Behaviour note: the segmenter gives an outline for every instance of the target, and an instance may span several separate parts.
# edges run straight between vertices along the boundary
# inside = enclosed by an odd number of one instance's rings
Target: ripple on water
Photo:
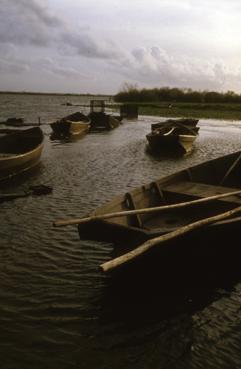
[[[125,122],[117,129],[110,132],[89,134],[77,141],[51,141],[49,137],[51,130],[49,126],[42,126],[45,133],[45,144],[41,165],[35,173],[15,182],[5,190],[18,191],[26,189],[31,185],[41,183],[53,186],[53,193],[46,196],[32,196],[1,204],[0,251],[0,304],[1,336],[0,345],[1,361],[4,368],[64,368],[146,368],[198,368],[202,367],[223,368],[240,368],[240,321],[241,284],[237,281],[231,288],[214,291],[210,289],[178,292],[168,291],[163,295],[157,288],[154,294],[147,293],[151,286],[141,286],[144,293],[139,291],[125,292],[131,280],[119,289],[113,289],[111,279],[98,271],[99,264],[108,259],[112,248],[110,244],[78,240],[77,227],[53,228],[52,221],[59,219],[85,215],[114,196],[181,169],[240,149],[240,123],[200,120],[200,133],[193,152],[190,156],[178,159],[154,157],[147,153],[145,135],[149,132],[151,123],[161,120],[157,117],[142,117],[136,122]],[[33,97],[29,98],[14,96],[6,99],[1,112],[3,119],[16,115],[22,116],[28,121],[36,120],[36,110],[44,121],[51,121],[78,110],[74,107],[65,107],[59,104],[66,102],[66,97]]]

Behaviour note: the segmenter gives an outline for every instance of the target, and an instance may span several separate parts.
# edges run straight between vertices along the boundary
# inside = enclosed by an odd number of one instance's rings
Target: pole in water
[[[38,119],[38,124],[41,125],[41,120],[39,116]]]

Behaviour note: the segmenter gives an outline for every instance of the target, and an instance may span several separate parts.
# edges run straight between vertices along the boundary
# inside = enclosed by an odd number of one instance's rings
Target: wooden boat
[[[157,153],[170,152],[176,154],[189,154],[193,149],[193,144],[197,137],[199,129],[196,125],[198,121],[196,120],[187,120],[183,119],[181,120],[170,120],[160,123],[154,124],[153,123],[151,127],[152,129],[150,133],[146,135],[147,140],[150,148],[153,152]]]
[[[53,131],[57,138],[62,138],[79,137],[84,135],[88,132],[90,128],[89,119],[83,114],[79,112],[72,114],[61,119],[51,124],[51,127]]]
[[[8,118],[6,121],[0,122],[0,124],[3,124],[9,126],[13,126],[20,127],[24,125],[24,119],[22,118],[18,118],[14,117],[12,118]]]
[[[90,128],[92,131],[95,130],[111,130],[119,126],[120,124],[121,117],[120,116],[118,117],[102,112],[92,112],[89,114],[90,122]]]
[[[43,141],[44,137],[42,131],[39,127],[35,127],[30,129],[22,130],[13,130],[12,134],[10,131],[6,135],[0,136],[0,180],[7,179],[15,175],[28,170],[37,165],[40,159],[41,154],[43,147]]]
[[[122,195],[118,196],[111,201],[97,209],[86,218],[59,221],[54,223],[57,226],[73,224],[78,224],[79,238],[115,243],[114,258],[104,263],[100,266],[103,272],[113,272],[127,269],[136,265],[141,265],[142,273],[149,273],[156,266],[158,270],[165,271],[171,279],[173,275],[179,278],[186,270],[206,272],[208,263],[214,276],[218,267],[223,271],[228,269],[228,262],[231,258],[240,263],[241,259],[241,247],[234,241],[235,237],[240,244],[241,224],[241,191],[241,151],[240,151],[189,168],[142,186]],[[231,236],[233,240],[234,247],[232,247]]]
[[[178,119],[168,119],[162,122],[154,123],[151,125],[151,129],[154,130],[154,129],[161,128],[165,126],[174,126],[176,125],[181,126],[179,125],[186,126],[192,128],[196,127],[199,121],[198,119],[185,118],[182,118]]]

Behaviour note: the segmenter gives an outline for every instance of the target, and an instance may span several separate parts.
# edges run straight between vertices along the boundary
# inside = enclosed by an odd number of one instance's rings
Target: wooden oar
[[[145,242],[134,250],[114,259],[104,263],[100,265],[101,271],[108,272],[134,259],[143,254],[154,247],[159,245],[165,242],[179,237],[184,234],[188,233],[194,230],[227,218],[241,211],[241,206],[236,208],[218,215],[203,219],[200,220],[179,228],[177,230],[173,231],[161,236],[151,239]]]
[[[81,218],[55,221],[53,225],[57,227],[71,225],[80,224],[95,220],[101,220],[119,217],[140,214],[144,214],[157,212],[190,206],[215,200],[227,197],[232,195],[236,195],[241,194],[241,189],[236,191],[230,192],[199,199],[175,204],[161,206],[141,209],[131,210],[119,212],[107,213],[105,214]]]
[[[228,169],[224,176],[220,182],[220,185],[222,185],[227,178],[236,166],[241,159],[241,153],[235,160],[232,164]]]

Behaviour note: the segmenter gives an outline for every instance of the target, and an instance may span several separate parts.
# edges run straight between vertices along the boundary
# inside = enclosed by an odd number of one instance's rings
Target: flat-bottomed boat
[[[40,160],[41,155],[43,147],[43,142],[44,138],[42,130],[38,127],[22,130],[9,130],[7,134],[0,136],[0,180],[4,180],[14,176],[20,173],[28,170],[32,168],[37,165]]]

